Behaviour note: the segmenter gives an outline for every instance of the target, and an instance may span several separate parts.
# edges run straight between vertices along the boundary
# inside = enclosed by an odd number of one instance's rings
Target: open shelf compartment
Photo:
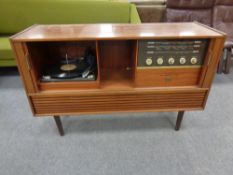
[[[34,80],[37,84],[39,90],[56,90],[75,89],[98,88],[99,84],[98,56],[97,51],[97,41],[66,41],[54,42],[50,42],[29,42],[26,44],[28,52],[29,52],[30,64],[32,67],[32,75]],[[79,66],[83,66],[86,62],[87,54],[89,51],[93,55],[92,60],[94,60],[93,72],[92,75],[87,78],[81,78],[77,80],[77,78],[60,79],[58,80],[50,79],[45,81],[44,76],[45,78],[53,69],[61,71],[68,67],[68,69],[73,67],[68,66],[76,66],[74,70],[79,69]],[[70,77],[70,71],[63,71],[66,76],[69,72]],[[80,62],[77,62],[83,64],[76,64],[77,60]],[[75,59],[75,64],[71,63],[74,61]],[[79,61],[83,59],[85,61]],[[58,76],[62,76],[62,73]]]
[[[136,61],[137,41],[135,40],[107,40],[105,41],[99,41],[98,43],[99,53],[100,79],[100,88],[103,89],[124,89],[133,88],[134,86],[134,77],[136,65]]]

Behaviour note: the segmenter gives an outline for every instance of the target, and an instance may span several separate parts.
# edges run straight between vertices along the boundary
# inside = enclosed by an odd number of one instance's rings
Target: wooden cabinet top
[[[199,23],[193,22],[195,23],[154,23],[132,24],[84,24],[62,25],[35,25],[11,37],[15,41],[53,41],[86,40],[90,40],[127,39],[154,39],[179,38],[205,38],[222,37],[224,33],[218,31],[211,28],[205,26]]]

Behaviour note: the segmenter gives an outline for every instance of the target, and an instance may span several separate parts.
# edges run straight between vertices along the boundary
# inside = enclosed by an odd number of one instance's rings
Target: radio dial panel
[[[150,66],[152,67],[156,67],[171,66],[169,67],[178,66],[200,66],[203,64],[205,57],[206,52],[208,48],[209,43],[209,39],[172,39],[168,40],[139,40],[138,51],[138,67],[146,67]]]

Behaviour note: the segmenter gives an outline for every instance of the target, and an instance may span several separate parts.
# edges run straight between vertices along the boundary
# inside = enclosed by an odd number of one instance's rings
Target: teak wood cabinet
[[[115,112],[170,111],[179,111],[176,125],[176,129],[179,129],[184,112],[188,110],[203,110],[205,106],[220,56],[222,51],[225,38],[224,34],[211,28],[202,25],[198,23],[156,23],[154,24],[91,24],[69,25],[35,25],[11,37],[11,43],[15,53],[19,69],[33,114],[37,116],[54,116],[61,135],[64,134],[59,116],[63,115],[109,113]],[[87,47],[94,51],[97,65],[96,80],[90,81],[71,81],[47,82],[41,81],[44,69],[52,67],[55,65],[61,55],[67,54],[75,56],[81,56]]]

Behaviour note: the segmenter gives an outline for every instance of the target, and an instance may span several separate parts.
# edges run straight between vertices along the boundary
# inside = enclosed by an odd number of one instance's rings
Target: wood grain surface
[[[203,109],[203,103],[208,90],[201,89],[194,89],[160,90],[143,89],[133,90],[129,90],[119,91],[116,90],[112,91],[107,91],[103,92],[102,90],[96,92],[92,91],[87,93],[74,93],[54,93],[35,94],[29,95],[34,105],[35,110],[37,114],[43,114],[50,115],[62,113],[63,114],[67,114],[74,113],[72,114],[93,113],[102,113],[100,112],[108,113],[121,111],[123,112],[136,111],[155,111],[166,110],[197,109]]]
[[[90,24],[56,25],[36,25],[21,33],[12,37],[16,41],[50,41],[81,40],[108,40],[121,39],[125,40],[132,39],[140,39],[163,38],[206,38],[206,36],[211,37],[209,38],[221,37],[223,34],[216,31],[201,25],[198,23],[145,23],[141,24]]]
[[[90,24],[68,25],[35,25],[11,37],[11,43],[15,53],[19,69],[32,110],[33,114],[38,116],[51,115],[86,114],[93,113],[131,112],[154,111],[174,111],[197,110],[204,109],[220,57],[224,43],[225,35],[222,33],[198,23],[156,23],[152,24]],[[141,69],[137,67],[138,47],[138,40],[149,39],[183,39],[181,38],[190,39],[199,38],[210,39],[210,44],[206,54],[205,60],[203,65],[199,67],[177,68],[145,68]],[[40,80],[44,67],[53,66],[54,62],[59,61],[56,59],[68,51],[73,56],[82,56],[85,47],[90,47],[95,51],[97,62],[98,72],[97,80],[88,82],[41,82]]]
[[[200,75],[201,69],[201,67],[194,68],[190,67],[186,67],[188,68],[151,68],[147,69],[147,68],[140,69],[136,69],[135,82],[135,86],[144,87],[160,87],[165,86],[163,87],[180,86],[194,86],[199,84]]]

